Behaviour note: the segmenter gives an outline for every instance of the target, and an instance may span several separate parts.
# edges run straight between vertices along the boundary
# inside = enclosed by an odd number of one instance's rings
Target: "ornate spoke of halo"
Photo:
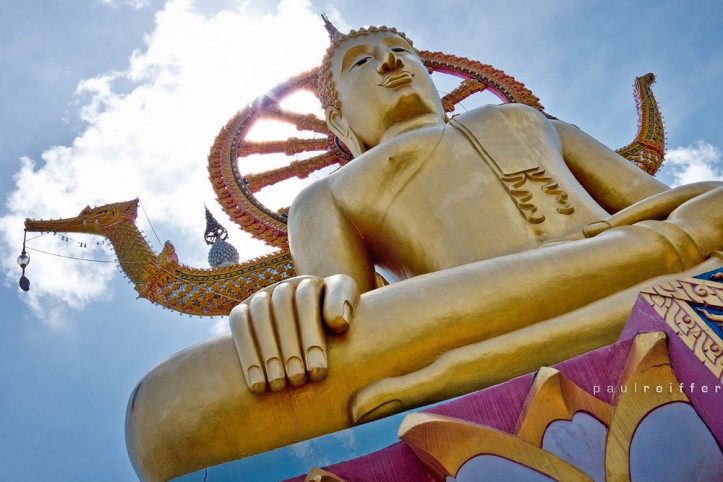
[[[276,118],[277,120],[291,122],[296,126],[298,130],[309,130],[326,135],[329,133],[325,121],[311,114],[303,114],[278,108],[271,107],[266,110],[266,115],[271,118]]]
[[[325,167],[338,162],[337,155],[333,152],[324,152],[324,153],[307,159],[303,161],[292,161],[289,165],[257,174],[251,174],[247,175],[246,180],[248,184],[248,188],[253,192],[257,192],[264,187],[293,177],[297,177],[301,179],[305,179],[314,172],[319,170]]]
[[[282,153],[286,155],[294,155],[304,152],[324,150],[326,147],[326,139],[311,139],[289,138],[282,141],[250,142],[242,141],[237,148],[237,154],[240,158],[255,154],[265,154]]]

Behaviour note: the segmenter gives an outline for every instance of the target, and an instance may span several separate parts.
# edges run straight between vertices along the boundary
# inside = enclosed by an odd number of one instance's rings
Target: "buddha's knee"
[[[694,241],[697,247],[705,257],[716,251],[723,249],[723,186],[689,200],[672,212],[668,219],[668,223],[677,226],[687,233]]]
[[[667,221],[655,221],[650,220],[637,223],[630,227],[633,229],[643,229],[650,235],[652,230],[655,236],[647,241],[648,246],[655,245],[658,257],[666,258],[675,265],[674,271],[680,271],[691,268],[707,258],[708,253],[701,249],[695,239],[687,230],[675,223]],[[641,239],[645,242],[645,237]]]

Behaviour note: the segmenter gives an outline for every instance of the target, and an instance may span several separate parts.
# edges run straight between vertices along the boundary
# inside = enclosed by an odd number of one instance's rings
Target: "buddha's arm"
[[[709,181],[695,183],[677,187],[652,196],[623,209],[603,220],[586,226],[583,231],[586,237],[592,237],[613,227],[633,224],[645,220],[658,220],[665,219],[677,208],[687,201],[703,194],[722,185],[722,182]]]
[[[575,176],[596,201],[614,215],[585,227],[584,231],[585,237],[592,237],[612,227],[629,225],[648,220],[663,220],[685,203],[723,185],[717,181],[699,182],[670,189],[574,126],[558,121],[552,121],[559,135],[562,147],[562,153],[566,163]]]
[[[375,279],[373,263],[357,229],[348,221],[337,204],[326,183],[322,181],[309,186],[297,196],[292,205],[289,215],[289,241],[297,272],[303,275],[311,275],[321,277],[343,274],[350,276],[356,283],[362,293],[375,288]]]
[[[662,220],[684,203],[722,185],[723,183],[713,181],[690,184],[670,189],[602,144],[572,125],[558,121],[552,121],[560,137],[563,156],[568,166],[576,177],[591,195],[606,209],[614,214],[608,218],[584,228],[585,236],[590,237],[616,226],[629,225],[646,220]]]
[[[267,390],[280,391],[288,385],[299,388],[309,380],[315,382],[326,378],[328,364],[325,328],[335,333],[346,332],[359,296],[359,288],[366,292],[374,287],[374,272],[370,259],[354,226],[349,223],[338,208],[324,182],[317,182],[302,192],[291,208],[289,227],[291,249],[299,276],[262,289],[234,308],[229,315],[229,325],[247,386],[253,393],[260,394]]]
[[[552,121],[561,141],[563,158],[574,175],[599,204],[609,212],[615,213],[637,202],[668,190],[669,188],[576,127],[560,121]]]

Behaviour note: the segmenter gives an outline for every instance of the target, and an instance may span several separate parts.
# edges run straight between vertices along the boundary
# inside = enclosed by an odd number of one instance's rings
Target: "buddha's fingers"
[[[335,333],[341,333],[347,330],[360,295],[358,287],[355,281],[350,277],[346,275],[336,275],[325,278],[325,288],[323,310],[324,320],[329,330]]]
[[[290,283],[282,283],[275,288],[272,294],[272,308],[281,352],[288,380],[291,386],[296,387],[304,385],[307,380],[306,372],[301,352],[299,332],[294,311],[294,303],[295,287]]]
[[[232,310],[229,321],[233,338],[247,385],[252,392],[258,394],[265,392],[268,386],[272,392],[282,390],[288,384],[294,387],[303,386],[309,379],[314,382],[324,379],[328,369],[324,325],[337,334],[346,331],[360,295],[355,280],[345,275],[336,275],[324,279],[311,276],[302,276],[272,285],[258,292]],[[324,317],[322,322],[322,304]]]
[[[234,308],[231,312],[229,318],[229,324],[232,336],[241,365],[244,378],[248,387],[252,393],[259,394],[266,392],[266,379],[256,347],[253,337],[249,307],[246,303],[242,303]]]
[[[327,371],[326,342],[321,319],[321,296],[324,285],[323,280],[319,278],[305,278],[297,286],[295,299],[301,339],[301,343],[307,371],[312,382],[316,382],[325,378]]]
[[[251,323],[260,352],[261,357],[265,365],[266,373],[266,377],[271,391],[278,391],[284,388],[286,385],[285,373],[274,330],[274,325],[273,314],[271,308],[271,293],[264,291],[260,291],[253,296],[249,302],[249,311],[251,318]]]

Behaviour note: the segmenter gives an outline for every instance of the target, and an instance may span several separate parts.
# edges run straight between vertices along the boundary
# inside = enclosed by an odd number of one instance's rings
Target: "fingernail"
[[[350,322],[352,317],[353,311],[353,309],[350,302],[345,300],[343,308],[343,317],[344,321],[348,326]]]
[[[279,391],[285,387],[285,375],[282,362],[277,358],[273,358],[268,360],[266,365],[267,371],[267,375],[271,391]]]
[[[252,393],[259,394],[264,393],[266,389],[266,383],[265,378],[263,372],[259,366],[253,365],[247,370],[248,376],[248,382]]]
[[[306,374],[303,363],[299,357],[292,357],[287,360],[286,368],[287,366],[287,377],[291,386],[296,387],[301,386],[305,384],[307,380]]]
[[[328,321],[328,327],[332,332],[337,333],[343,333],[348,329],[350,321],[352,317],[353,308],[349,301],[345,301],[342,308],[342,313],[333,319]]]
[[[320,347],[314,346],[308,349],[306,358],[307,364],[307,369],[312,382],[316,382],[325,378],[327,373],[327,366],[325,353]]]

